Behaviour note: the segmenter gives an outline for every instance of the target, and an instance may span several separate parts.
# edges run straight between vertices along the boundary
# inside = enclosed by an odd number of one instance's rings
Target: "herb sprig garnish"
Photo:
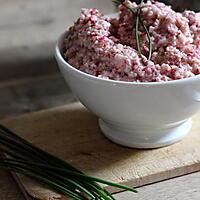
[[[125,190],[133,192],[137,192],[134,188],[93,177],[86,175],[77,169],[60,159],[34,146],[30,143],[17,135],[13,132],[4,126],[0,125],[0,151],[4,152],[8,157],[0,157],[0,169],[9,170],[22,174],[35,180],[46,185],[50,188],[62,194],[70,197],[76,200],[115,200],[115,198],[106,190],[99,185],[99,183],[119,188]]]
[[[134,27],[134,23],[133,25],[133,29],[132,33],[134,34],[134,28],[135,28],[135,32],[136,42],[137,50],[140,56],[142,57],[142,54],[140,46],[139,28],[140,23],[144,29],[145,30],[149,45],[148,60],[150,60],[152,55],[153,47],[152,41],[151,38],[149,31],[147,27],[144,23],[144,21],[141,15],[141,6],[138,5],[138,8],[136,9],[131,8],[127,3],[120,0],[113,0],[113,1],[116,5],[120,5],[120,4],[127,8],[133,15],[133,22],[135,21],[134,19],[136,16],[136,22]],[[141,5],[143,2],[143,0],[141,0]]]

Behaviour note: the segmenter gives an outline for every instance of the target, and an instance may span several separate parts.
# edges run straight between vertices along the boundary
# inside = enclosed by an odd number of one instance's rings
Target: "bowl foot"
[[[104,135],[112,141],[118,144],[129,147],[136,148],[148,149],[155,148],[163,147],[177,142],[184,138],[190,130],[192,125],[192,120],[190,119],[176,125],[165,128],[158,128],[153,130],[148,128],[144,129],[144,128],[129,127],[123,128],[117,125],[112,124],[105,121],[101,119],[99,119],[99,125]]]

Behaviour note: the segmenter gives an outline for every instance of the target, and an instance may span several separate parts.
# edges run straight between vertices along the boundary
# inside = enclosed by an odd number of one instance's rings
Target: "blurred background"
[[[73,22],[79,15],[81,8],[88,7],[95,7],[105,13],[113,12],[113,5],[111,0],[56,0],[0,0],[0,73],[0,81],[10,78],[16,78],[24,76],[32,76],[46,74],[47,72],[51,73],[55,71],[54,61],[52,59],[52,53],[57,37],[68,27],[73,24]]]
[[[8,117],[28,112],[65,104],[76,100],[67,88],[58,71],[53,55],[56,40],[61,33],[70,26],[79,15],[81,8],[87,8],[96,7],[105,14],[114,12],[117,9],[111,0],[0,0],[0,118]],[[176,10],[183,10],[185,7],[199,11],[200,7],[200,0],[161,0],[166,3],[171,3]]]
[[[68,90],[58,71],[53,55],[56,40],[61,33],[71,25],[72,25],[74,20],[78,18],[81,8],[89,8],[93,7],[97,8],[106,14],[114,11],[115,7],[111,0],[0,0],[0,118],[13,116],[27,112],[34,111],[51,107],[64,104],[75,100],[73,96]]]

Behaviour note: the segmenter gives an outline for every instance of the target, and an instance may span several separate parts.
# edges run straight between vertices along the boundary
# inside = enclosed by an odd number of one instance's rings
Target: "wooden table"
[[[40,110],[73,102],[77,100],[70,92],[59,73],[57,73],[57,68],[53,59],[52,50],[56,39],[59,33],[75,19],[78,14],[81,7],[96,7],[102,10],[106,13],[112,12],[114,9],[109,1],[105,0],[97,1],[99,0],[78,0],[74,1],[64,0],[57,1],[51,0],[32,1],[18,0],[2,0],[0,8],[0,99],[0,119],[19,115],[25,113]],[[130,199],[145,200],[149,199],[160,200],[200,200],[200,172],[195,173],[141,187],[138,189],[139,195],[131,194],[128,192],[123,192],[115,194],[116,198],[126,200]],[[23,200],[24,198],[10,174],[0,171],[0,200]]]
[[[50,75],[52,76],[41,77],[27,80],[23,80],[10,82],[6,84],[1,85],[0,92],[0,118],[11,116],[15,116],[27,112],[34,111],[55,106],[73,102],[77,100],[74,97],[69,91],[63,79],[58,75]],[[150,199],[159,200],[200,200],[200,172],[160,182],[145,186],[139,188],[139,195],[131,194],[128,192],[124,192],[114,195],[119,199],[127,200],[129,199],[146,200]],[[0,172],[0,200],[22,200],[23,196],[15,183],[9,173]]]

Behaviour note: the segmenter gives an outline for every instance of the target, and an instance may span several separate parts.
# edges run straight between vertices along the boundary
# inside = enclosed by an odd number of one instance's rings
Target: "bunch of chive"
[[[136,192],[136,190],[127,186],[122,185],[107,181],[97,178],[86,175],[77,169],[60,159],[36,147],[27,141],[20,137],[10,130],[4,126],[0,124],[0,150],[8,156],[6,157],[0,157],[0,169],[13,171],[31,178],[39,182],[44,184],[50,188],[62,194],[70,197],[76,200],[113,200],[115,199],[109,192],[99,185],[99,183],[119,188],[125,190],[129,191]]]
[[[135,27],[133,23],[133,29],[132,33],[135,34],[136,42],[137,50],[139,54],[141,57],[143,56],[141,51],[140,44],[139,27],[140,23],[144,29],[145,30],[149,45],[148,60],[150,60],[151,59],[153,47],[151,37],[148,29],[146,25],[145,25],[141,15],[141,7],[139,4],[137,10],[135,10],[128,5],[127,6],[126,2],[119,0],[113,0],[113,1],[116,5],[120,5],[120,4],[127,8],[133,15],[133,22],[135,21],[134,19],[136,16],[136,20]],[[140,4],[141,4],[145,1],[141,0]],[[134,32],[135,29],[135,33]]]

